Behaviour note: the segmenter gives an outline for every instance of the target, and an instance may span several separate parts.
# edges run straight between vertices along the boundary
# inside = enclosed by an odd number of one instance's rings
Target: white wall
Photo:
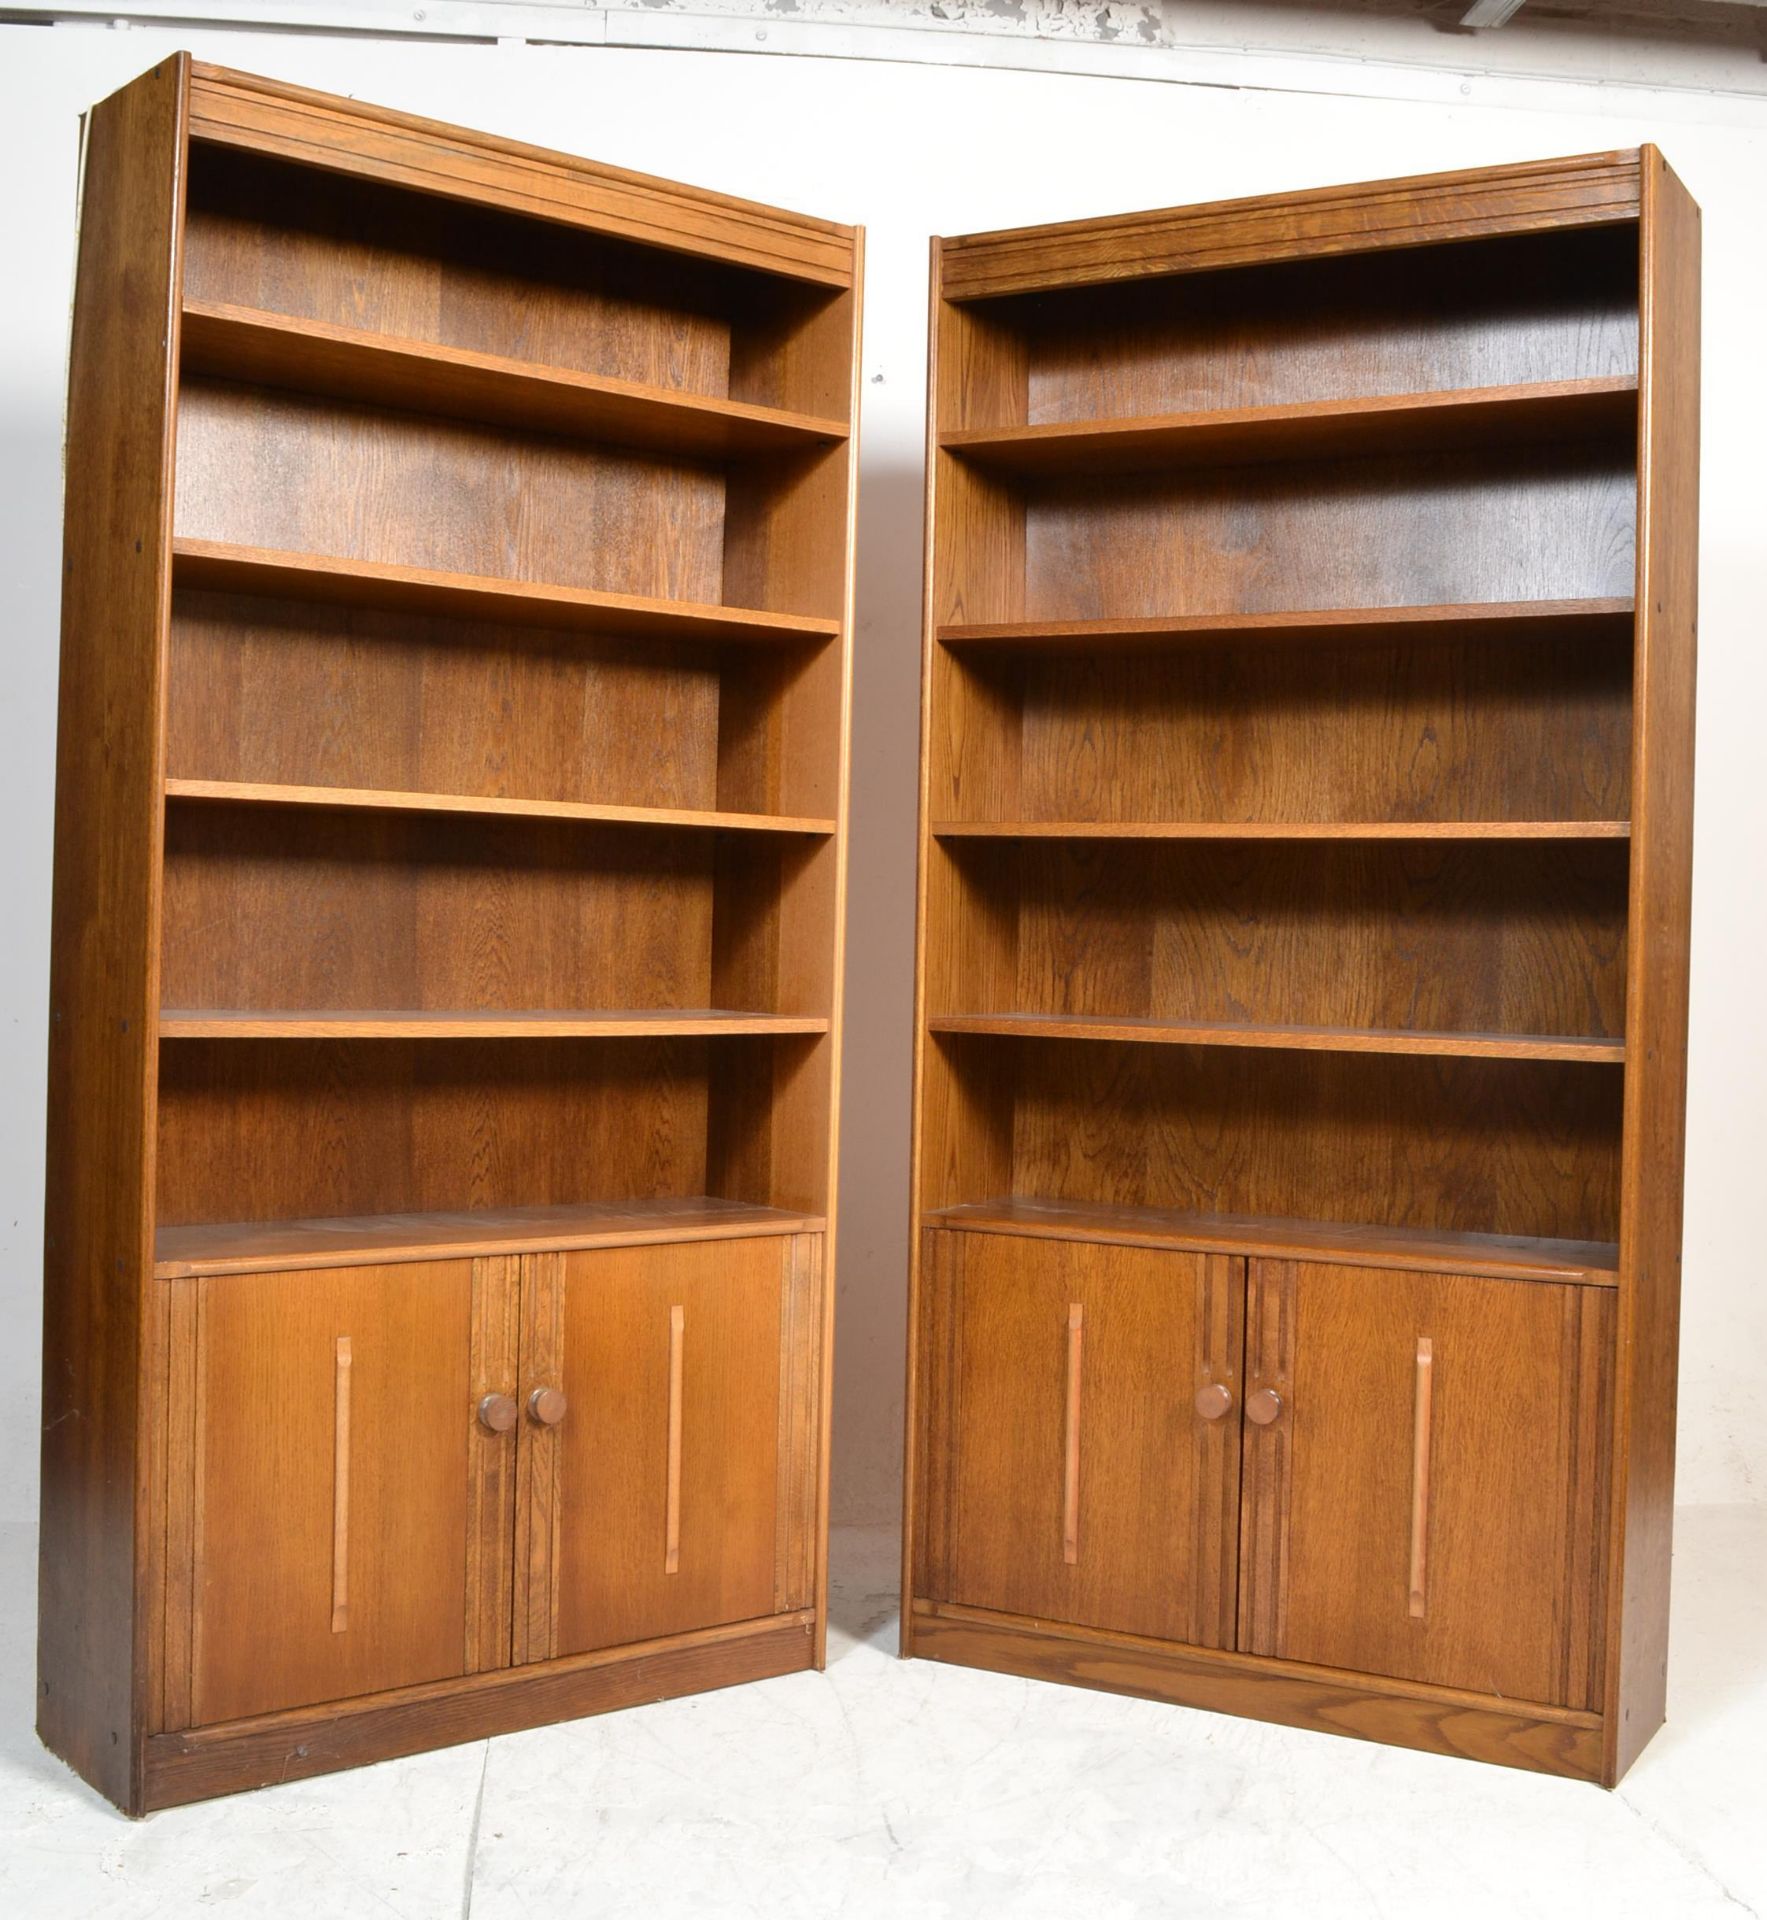
[[[1652,114],[1609,113],[1593,88],[1574,117],[1555,86],[1551,113],[1487,104],[1458,106],[863,62],[586,48],[436,45],[284,35],[0,27],[0,175],[9,185],[0,350],[0,572],[11,607],[0,699],[0,860],[0,1313],[0,1406],[35,1406],[60,503],[59,441],[73,235],[76,113],[178,45],[233,65],[869,226],[861,538],[835,1492],[837,1519],[892,1515],[900,1440],[927,235],[1659,141],[1705,210],[1703,623],[1680,1490],[1685,1501],[1734,1501],[1767,1495],[1767,1280],[1754,1231],[1767,1066],[1756,971],[1767,942],[1761,713],[1767,706],[1767,408],[1760,383],[1767,293],[1767,108],[1732,99],[1698,122],[1684,93]],[[17,1417],[18,1445],[0,1451],[0,1519],[35,1514],[34,1420]]]

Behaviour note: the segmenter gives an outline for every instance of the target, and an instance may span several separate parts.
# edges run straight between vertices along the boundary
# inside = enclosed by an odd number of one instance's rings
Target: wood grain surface
[[[528,428],[693,459],[739,458],[844,438],[844,423],[705,395],[684,394],[492,353],[480,353],[226,303],[186,299],[183,320],[183,364],[187,373],[400,407],[485,423]]]
[[[463,1671],[468,1490],[470,1264],[458,1261],[202,1280],[196,1334],[196,1611],[189,1725],[197,1726],[459,1674]],[[338,1593],[335,1529],[347,1515],[347,1587]],[[341,1500],[334,1447],[347,1462],[347,1504]]]
[[[1630,665],[1611,628],[1519,649],[1485,644],[1474,632],[1420,645],[1403,641],[1294,648],[1243,647],[1229,642],[1159,657],[1157,673],[1138,652],[967,653],[950,678],[962,681],[966,720],[935,760],[933,818],[938,821],[1285,823],[1624,822],[1630,807]]]
[[[297,177],[315,168],[414,190],[399,196],[404,205],[430,195],[443,206],[438,223],[444,225],[455,201],[507,214],[527,214],[552,225],[648,243],[670,256],[708,257],[835,287],[853,283],[855,229],[467,129],[199,62],[192,67],[192,139],[198,143],[301,162]],[[227,152],[215,168],[222,173],[235,155]]]
[[[932,288],[904,1650],[1614,1783],[1663,1716],[1685,1055],[1697,434],[1698,213],[1652,149],[935,241]],[[1223,1649],[1188,1646],[1173,1625],[1125,1635],[1044,1596],[952,1598],[975,1510],[998,1569],[1035,1568],[1061,1512],[1002,1520],[965,1489],[963,1453],[1059,1439],[1061,1387],[1022,1359],[976,1440],[956,1276],[985,1259],[1001,1324],[1034,1309],[1050,1247],[1076,1266],[1133,1252],[1162,1300],[1204,1259],[1248,1268],[1244,1405],[1211,1380],[1187,1417],[1245,1429],[1236,1513],[1190,1553],[1193,1568],[1237,1534]],[[1130,1495],[1076,1515],[1078,1562],[1100,1527],[1128,1532],[1110,1601],[1143,1587]],[[1094,1304],[1074,1284],[1055,1303],[1081,1314],[1080,1487],[1094,1430]],[[1173,1388],[1169,1363],[1143,1356],[1121,1400]],[[995,1480],[1060,1490],[1059,1474],[1017,1467]]]
[[[529,1728],[803,1670],[813,1665],[814,1619],[808,1611],[632,1645],[536,1666],[405,1688],[386,1694],[271,1714],[213,1729],[164,1734],[148,1742],[144,1809],[159,1809]]]
[[[1350,1224],[1258,1216],[1194,1213],[1151,1207],[1000,1199],[946,1208],[926,1216],[930,1224],[948,1230],[1143,1246],[1178,1250],[1338,1262],[1367,1267],[1403,1267],[1614,1287],[1617,1283],[1618,1250],[1616,1244]]]
[[[1636,380],[1628,375],[1588,379],[1294,402],[1269,406],[1050,421],[1024,425],[950,430],[940,438],[943,450],[985,467],[1022,476],[1161,472],[1198,467],[1214,469],[1281,461],[1346,459],[1399,452],[1589,440],[1629,445],[1636,428]]]
[[[1636,234],[1626,224],[1470,241],[1301,258],[1036,291],[965,308],[1003,343],[994,377],[966,382],[956,396],[956,425],[979,428],[1350,400],[1379,396],[1635,375],[1638,367]]]
[[[42,1740],[112,1801],[138,1813],[144,1790],[141,1740],[157,1681],[154,1671],[155,1551],[152,1530],[165,1439],[156,1405],[164,1370],[163,1328],[141,1305],[151,1257],[163,707],[165,685],[187,60],[175,55],[94,109],[87,124],[69,382],[49,1011],[37,1724]]]
[[[73,363],[55,1023],[78,1043],[56,1056],[51,1107],[43,1697],[44,1735],[128,1811],[250,1783],[304,1702],[330,1716],[324,1740],[296,1735],[275,1769],[298,1773],[520,1721],[820,1661],[825,1629],[829,1341],[854,552],[859,232],[179,59],[94,115]],[[647,1652],[501,1685],[500,1668],[558,1659],[561,1539],[593,1536],[594,1471],[561,1501],[565,1260],[642,1247],[655,1272],[741,1269],[748,1244],[776,1249],[764,1331],[722,1340],[714,1298],[683,1310],[676,1604],[684,1631],[749,1622],[730,1637],[660,1639],[634,1588],[617,1635]],[[747,1380],[742,1445],[699,1430],[725,1390],[723,1344]],[[716,1474],[766,1450],[753,1514],[726,1513]],[[740,1602],[715,1572],[727,1550],[742,1567]]]
[[[1286,1405],[1277,1421],[1246,1436],[1239,1651],[1585,1710],[1599,1709],[1600,1612],[1604,1463],[1584,1438],[1600,1432],[1611,1387],[1613,1297],[1600,1289],[1511,1284],[1503,1280],[1255,1260],[1247,1300],[1246,1392],[1272,1386]],[[1434,1439],[1430,1475],[1427,1606],[1411,1607],[1415,1376],[1419,1338],[1432,1341]]]
[[[912,1620],[912,1648],[917,1655],[1034,1679],[1081,1685],[1137,1697],[1588,1781],[1600,1779],[1601,1729],[1595,1715],[1563,1713],[1450,1690],[1386,1685],[1363,1673],[1326,1672],[1302,1666],[927,1602],[917,1607]]]
[[[1539,233],[1556,246],[1568,231],[1635,222],[1640,210],[1640,155],[1633,150],[1364,183],[944,239],[943,296],[952,301],[989,298],[1033,288],[1078,287],[1271,262],[1417,248],[1483,237]]]
[[[155,1276],[165,1281],[203,1274],[271,1272],[305,1268],[478,1256],[488,1275],[491,1257],[598,1247],[820,1232],[822,1219],[779,1209],[700,1196],[654,1198],[624,1204],[586,1203],[536,1207],[224,1223],[161,1227],[156,1236]]]
[[[1241,1266],[1230,1258],[1157,1253],[1129,1247],[932,1233],[926,1253],[930,1347],[939,1349],[940,1390],[929,1404],[924,1454],[946,1476],[937,1532],[923,1546],[927,1598],[1207,1645],[1232,1644],[1239,1429],[1237,1420],[1206,1421],[1194,1409],[1200,1384],[1239,1384]]]
[[[754,1617],[774,1606],[781,1325],[792,1242],[776,1238],[561,1254],[562,1349],[558,1377],[572,1408],[557,1434],[556,1653],[564,1655]],[[670,1515],[675,1521],[675,1565],[669,1566]],[[671,1339],[675,1311],[682,1315],[678,1350]]]
[[[1635,925],[1628,985],[1629,1036],[1636,1065],[1629,1071],[1624,1136],[1618,1374],[1615,1407],[1605,1777],[1617,1782],[1665,1714],[1681,1275],[1692,876],[1697,631],[1700,378],[1700,212],[1657,150],[1643,153],[1639,562],[1634,745],[1639,822],[1630,877]]]
[[[173,548],[177,581],[198,589],[233,590],[258,596],[285,596],[302,602],[343,603],[366,609],[429,613],[444,617],[689,642],[709,641],[771,644],[826,640],[838,631],[838,623],[822,616],[699,603],[678,596],[604,591],[559,583],[318,553],[260,548],[233,542],[180,537]]]
[[[1556,1034],[1617,1041],[1625,1031],[1626,848],[1613,842],[1326,840],[1072,841],[1030,836],[1022,847],[957,841],[949,884],[1003,928],[999,964],[983,968],[974,949],[956,951],[931,1010],[937,1016],[987,1011],[1142,1018],[1172,1022],[1368,1029],[1403,1034]]]

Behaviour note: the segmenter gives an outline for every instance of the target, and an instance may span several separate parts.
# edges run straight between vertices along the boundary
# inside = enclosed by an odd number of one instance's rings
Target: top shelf
[[[1027,477],[1139,472],[1584,439],[1618,439],[1636,432],[1637,378],[1618,376],[1571,381],[1317,401],[1273,406],[1000,428],[951,430],[940,434],[941,449],[992,470]]]
[[[686,459],[724,461],[798,451],[846,439],[843,421],[714,397],[672,391],[555,367],[222,303],[187,301],[183,310],[182,365],[186,373],[234,379],[337,398],[555,434],[567,434]]]

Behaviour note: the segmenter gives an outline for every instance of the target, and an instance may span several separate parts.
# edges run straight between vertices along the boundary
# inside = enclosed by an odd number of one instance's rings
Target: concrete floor
[[[1679,1518],[1670,1722],[1618,1792],[894,1657],[895,1545],[883,1532],[837,1534],[831,1669],[516,1736],[126,1822],[38,1746],[31,1731],[35,1530],[0,1526],[0,1913],[10,1916],[296,1915],[311,1920],[661,1916],[1048,1916],[1053,1920],[1116,1920],[1116,1916],[1519,1917],[1672,1920],[1767,1912],[1767,1509],[1686,1509]]]

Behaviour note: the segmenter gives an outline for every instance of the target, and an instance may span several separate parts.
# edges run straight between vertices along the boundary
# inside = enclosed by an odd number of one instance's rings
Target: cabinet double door
[[[169,1417],[161,1725],[172,1730],[543,1661],[807,1607],[813,1598],[821,1237],[804,1235],[224,1276],[168,1282]]]
[[[1520,1700],[1583,1708],[1598,1705],[1612,1291],[1598,1287],[939,1230],[925,1236],[923,1471],[917,1592],[932,1601]]]

